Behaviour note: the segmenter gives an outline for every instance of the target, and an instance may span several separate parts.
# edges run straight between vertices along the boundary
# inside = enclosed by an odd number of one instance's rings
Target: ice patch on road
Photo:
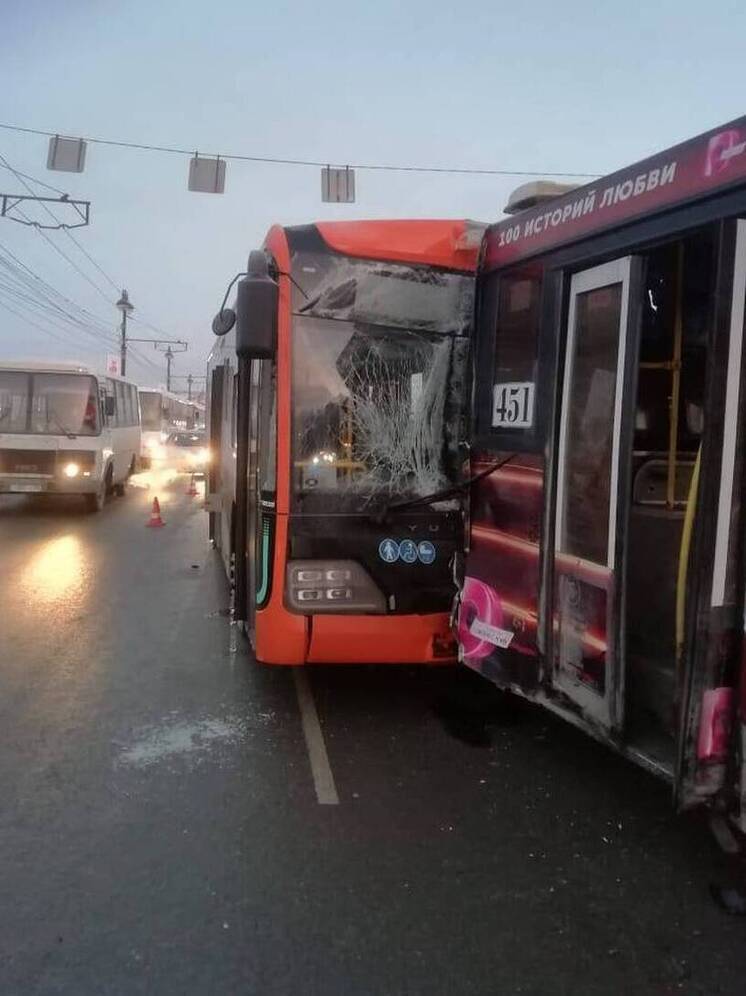
[[[191,720],[175,717],[168,717],[158,724],[138,730],[132,742],[122,747],[118,759],[118,764],[139,768],[145,768],[174,759],[185,758],[193,763],[202,761],[222,745],[234,744],[248,736],[250,726],[245,718],[229,717],[224,718],[210,717],[198,720]],[[263,724],[274,718],[272,713],[261,713],[259,719]]]

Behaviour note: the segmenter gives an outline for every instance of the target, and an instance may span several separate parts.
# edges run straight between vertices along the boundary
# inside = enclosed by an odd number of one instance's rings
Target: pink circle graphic
[[[472,660],[482,660],[495,650],[494,644],[472,633],[470,628],[475,619],[497,628],[502,628],[504,619],[501,601],[496,591],[490,586],[476,578],[467,577],[462,591],[458,625],[458,638],[463,650],[465,658]]]

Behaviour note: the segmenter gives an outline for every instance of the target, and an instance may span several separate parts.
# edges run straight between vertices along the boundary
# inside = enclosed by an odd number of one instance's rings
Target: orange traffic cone
[[[195,476],[193,472],[191,475],[190,485],[187,491],[186,490],[186,495],[190,497],[194,497],[198,496],[198,491],[195,482]]]
[[[150,518],[146,525],[148,527],[161,527],[165,526],[165,523],[161,517],[159,501],[157,497],[154,497],[152,505],[152,509]]]

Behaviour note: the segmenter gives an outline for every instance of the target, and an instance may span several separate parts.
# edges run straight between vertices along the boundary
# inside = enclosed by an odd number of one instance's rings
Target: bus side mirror
[[[104,408],[106,417],[114,417],[116,410],[116,406],[115,397],[110,395],[106,395],[105,399]]]
[[[267,257],[262,250],[250,252],[247,274],[237,285],[236,308],[236,352],[239,357],[251,359],[271,359],[275,356],[277,328],[277,315],[279,295],[279,288],[276,282],[270,277]]]
[[[231,309],[225,308],[216,314],[212,322],[212,331],[217,336],[224,336],[232,329],[236,321],[236,313]]]

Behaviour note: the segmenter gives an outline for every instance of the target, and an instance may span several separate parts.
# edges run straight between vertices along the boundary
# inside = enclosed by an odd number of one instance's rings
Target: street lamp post
[[[122,318],[120,328],[120,375],[124,376],[126,372],[127,340],[127,316],[135,309],[129,300],[127,289],[123,289],[120,298],[116,303],[116,307],[122,312]]]

